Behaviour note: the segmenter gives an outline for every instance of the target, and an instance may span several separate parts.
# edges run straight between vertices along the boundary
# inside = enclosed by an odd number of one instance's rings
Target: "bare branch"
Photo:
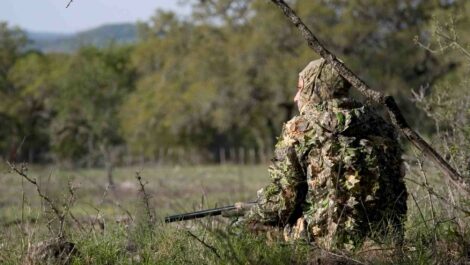
[[[139,172],[136,172],[136,179],[138,180],[140,187],[140,192],[142,195],[142,199],[144,203],[145,208],[148,219],[150,225],[153,225],[155,220],[150,207],[150,200],[151,196],[149,195],[145,189],[145,185],[142,181],[142,177],[141,177]]]
[[[470,216],[470,210],[468,209],[463,208],[453,203],[443,196],[437,193],[433,188],[429,186],[424,183],[421,183],[410,178],[404,178],[407,180],[426,189],[428,192],[438,199],[447,204],[455,209],[460,211],[467,215],[468,216]]]
[[[28,178],[30,177],[26,175],[26,167],[22,165],[21,169],[18,169],[14,164],[7,161],[7,163],[11,170],[12,170],[19,175],[25,179],[29,182],[34,185],[37,185],[37,181],[34,179]]]
[[[220,259],[221,259],[220,255],[218,253],[216,248],[208,244],[204,241],[199,238],[191,232],[188,229],[187,233],[192,237],[209,249]]]
[[[52,210],[57,220],[59,221],[59,226],[58,237],[60,238],[64,236],[64,228],[65,218],[69,211],[69,210],[75,199],[74,192],[74,188],[69,183],[69,192],[70,194],[69,199],[62,209],[53,202],[52,199],[43,192],[36,179],[31,178],[26,174],[27,168],[23,163],[19,169],[14,163],[7,162],[11,170],[19,175],[24,179],[25,179],[36,187],[37,192],[41,199],[45,201]],[[50,225],[55,219],[55,218],[51,218],[48,223],[48,228]]]
[[[26,168],[23,164],[20,169],[16,167],[16,165],[12,163],[8,162],[7,163],[12,171],[13,171],[25,179],[32,184],[35,185],[37,191],[40,197],[45,201],[46,201],[55,214],[59,219],[62,215],[61,211],[55,204],[47,195],[43,193],[38,184],[36,179],[33,179],[29,177],[26,173]]]

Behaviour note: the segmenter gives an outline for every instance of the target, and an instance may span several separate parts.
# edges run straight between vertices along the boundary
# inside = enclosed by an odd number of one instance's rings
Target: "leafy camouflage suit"
[[[319,59],[310,63],[298,76],[302,86],[296,98],[299,102],[300,114],[289,121],[284,125],[282,134],[276,146],[274,158],[269,170],[272,181],[268,186],[258,191],[258,204],[249,211],[245,220],[251,223],[284,227],[284,235],[287,240],[302,238],[314,241],[325,248],[341,247],[352,248],[357,247],[368,236],[376,239],[384,233],[391,232],[402,236],[404,220],[407,208],[406,204],[407,194],[403,180],[404,174],[401,157],[402,151],[398,143],[395,130],[370,108],[347,98],[350,85],[323,60]]]

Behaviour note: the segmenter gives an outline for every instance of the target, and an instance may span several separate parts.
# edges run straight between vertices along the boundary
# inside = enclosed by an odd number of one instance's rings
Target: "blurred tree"
[[[53,111],[53,107],[51,103],[55,87],[53,81],[60,77],[60,71],[57,71],[64,56],[54,55],[47,56],[33,52],[31,52],[18,59],[13,67],[9,70],[8,80],[11,84],[15,92],[8,95],[3,102],[3,113],[15,121],[14,132],[6,138],[11,140],[15,143],[22,143],[22,160],[34,161],[38,162],[48,158],[40,157],[49,151],[48,127]]]
[[[106,49],[84,48],[72,55],[44,54],[24,51],[25,38],[23,32],[0,23],[0,96],[5,99],[0,108],[0,150],[4,155],[19,146],[24,138],[24,145],[34,154],[44,153],[51,148],[57,160],[70,161],[79,164],[87,157],[90,163],[103,156],[110,173],[112,169],[113,146],[126,143],[132,151],[152,156],[162,147],[188,146],[214,150],[219,147],[252,147],[265,148],[273,145],[284,121],[290,118],[295,110],[292,100],[295,93],[298,73],[309,61],[318,58],[307,47],[298,33],[268,0],[187,0],[193,9],[192,16],[182,19],[170,12],[158,11],[148,22],[139,24],[140,41],[131,47],[111,47]],[[321,39],[352,68],[371,85],[397,97],[410,120],[422,123],[422,115],[409,100],[411,88],[431,87],[460,73],[463,62],[456,56],[437,57],[431,50],[422,48],[412,42],[415,37],[425,42],[433,37],[429,30],[434,17],[444,17],[454,14],[468,17],[468,0],[392,0],[388,1],[370,0],[313,0],[289,1]]]
[[[10,28],[6,23],[0,22],[0,98],[2,98],[2,103],[0,106],[0,152],[6,159],[14,161],[18,159],[33,161],[38,158],[38,155],[47,151],[47,121],[49,114],[46,105],[46,96],[49,91],[49,81],[51,77],[50,67],[52,59],[49,59],[42,55],[33,52],[25,53],[24,48],[27,41],[24,33],[19,28]]]
[[[123,128],[131,146],[137,151],[144,150],[149,154],[155,153],[159,147],[178,145],[195,146],[211,148],[223,145],[239,145],[256,144],[257,139],[262,143],[264,135],[257,131],[265,129],[265,123],[255,127],[254,121],[264,121],[260,112],[264,108],[262,103],[269,104],[262,90],[249,83],[251,78],[245,69],[237,67],[240,59],[236,46],[244,44],[241,38],[231,38],[226,29],[204,24],[190,24],[176,21],[175,17],[166,13],[159,12],[147,27],[146,39],[137,46],[133,55],[133,61],[139,75],[136,92],[132,96],[122,111]],[[165,29],[164,38],[161,34],[161,24],[172,25]]]
[[[130,144],[139,150],[146,150],[149,155],[162,145],[193,145],[207,147],[230,145],[254,145],[262,148],[273,144],[283,122],[294,113],[292,98],[295,93],[297,74],[307,62],[317,57],[308,49],[295,29],[286,22],[282,14],[267,1],[227,0],[206,1],[186,1],[193,6],[193,15],[189,21],[179,21],[174,14],[159,11],[148,24],[142,24],[143,41],[138,44],[133,55],[133,61],[139,76],[136,91],[123,109],[123,129]],[[300,14],[322,39],[340,56],[371,84],[399,98],[404,110],[416,110],[409,100],[411,88],[432,84],[454,68],[454,62],[437,60],[433,54],[414,45],[413,40],[414,36],[426,36],[426,29],[433,15],[453,10],[463,3],[456,1],[391,0],[386,2],[374,0],[361,0],[345,1],[337,0],[313,1],[299,0],[292,2]],[[419,113],[410,118],[417,118]]]
[[[25,33],[17,27],[10,27],[7,22],[0,21],[0,93],[14,93],[14,89],[8,81],[8,75],[10,70],[21,55],[23,51],[22,50],[27,43],[27,39]]]
[[[107,171],[109,184],[113,184],[112,172],[116,155],[113,147],[122,143],[119,129],[118,110],[124,98],[132,90],[133,71],[128,65],[128,59],[131,49],[127,47],[111,47],[103,50],[90,47],[82,49],[63,65],[65,78],[58,80],[58,90],[54,102],[57,114],[52,123],[52,133],[51,138],[53,149],[60,159],[68,159],[75,162],[86,155],[91,156],[99,152],[103,158]]]

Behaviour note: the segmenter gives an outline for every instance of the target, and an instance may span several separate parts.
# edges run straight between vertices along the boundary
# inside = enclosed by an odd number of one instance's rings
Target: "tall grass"
[[[401,247],[391,244],[394,235],[383,236],[381,245],[368,240],[361,248],[353,252],[340,251],[328,252],[305,242],[287,243],[282,240],[282,231],[251,233],[230,224],[230,220],[217,217],[166,225],[162,221],[163,216],[172,212],[181,212],[217,206],[215,202],[224,203],[247,200],[255,194],[256,189],[263,186],[268,180],[263,166],[240,167],[236,166],[172,168],[153,168],[140,172],[141,181],[147,194],[143,196],[142,189],[134,174],[135,168],[119,168],[115,190],[106,190],[105,172],[97,170],[55,171],[48,182],[42,177],[42,187],[55,203],[64,208],[67,197],[65,176],[76,176],[71,182],[77,184],[76,201],[70,210],[74,217],[67,215],[64,234],[67,241],[75,244],[77,251],[67,262],[71,264],[469,264],[470,250],[470,233],[468,215],[458,209],[468,207],[468,201],[449,189],[445,183],[441,183],[438,174],[414,159],[409,161],[408,181],[407,186],[410,194],[408,219],[406,225],[405,243]],[[2,174],[0,179],[9,191],[6,195],[16,197],[12,198],[1,195],[2,208],[17,209],[0,215],[0,221],[3,227],[0,233],[0,264],[25,264],[28,251],[32,245],[55,236],[47,227],[47,223],[55,219],[47,204],[41,203],[33,189],[13,174]],[[434,187],[433,192],[448,200],[443,200],[433,195],[424,183],[423,171],[426,176],[428,185]],[[37,177],[47,172],[42,169],[35,169],[27,173]],[[154,212],[156,221],[149,222]]]

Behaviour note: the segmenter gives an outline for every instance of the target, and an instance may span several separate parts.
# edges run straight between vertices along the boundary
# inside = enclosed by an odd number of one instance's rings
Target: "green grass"
[[[104,170],[95,169],[64,170],[51,167],[42,168],[36,167],[30,168],[28,174],[38,179],[43,189],[47,191],[50,196],[58,200],[64,200],[68,180],[77,188],[76,193],[77,201],[72,211],[75,215],[87,217],[95,214],[98,207],[105,217],[125,215],[125,210],[135,214],[140,210],[141,198],[139,194],[139,185],[135,177],[136,172],[139,172],[146,184],[146,189],[151,196],[150,202],[155,209],[156,215],[160,218],[171,213],[188,211],[221,205],[231,204],[237,201],[246,201],[255,199],[257,190],[267,183],[268,177],[265,167],[261,166],[222,166],[166,167],[132,168],[119,168],[115,170],[116,189],[106,191],[107,184]],[[0,223],[21,219],[21,214],[29,216],[36,216],[41,203],[35,191],[35,187],[23,181],[20,177],[4,168],[0,173],[0,204],[2,208],[0,215]],[[21,211],[23,191],[25,196],[24,212]],[[122,208],[117,207],[118,203]]]
[[[30,167],[28,174],[40,181],[42,189],[58,204],[67,200],[67,182],[78,188],[75,193],[76,201],[71,210],[77,221],[67,220],[66,228],[67,239],[76,244],[79,254],[73,257],[71,264],[378,264],[469,264],[470,252],[470,234],[468,217],[436,198],[429,198],[425,189],[410,182],[407,189],[411,192],[405,244],[399,249],[389,244],[380,245],[369,243],[355,252],[328,252],[303,243],[289,244],[283,241],[281,232],[252,234],[229,225],[227,220],[222,218],[210,218],[167,225],[162,222],[165,215],[224,205],[239,201],[248,201],[255,198],[256,190],[264,186],[269,180],[265,166],[227,166],[216,166],[118,168],[115,173],[116,190],[107,190],[105,171],[98,169],[63,170],[50,167]],[[52,217],[45,205],[41,203],[34,187],[3,167],[0,176],[0,264],[19,264],[23,262],[29,245],[51,237],[46,224]],[[146,191],[151,195],[150,203],[157,222],[149,223],[135,174],[138,170],[146,183]],[[430,181],[439,193],[457,202],[466,202],[455,194],[450,194],[445,185],[440,185],[436,174],[430,174]],[[407,177],[421,182],[421,176],[413,168]],[[96,223],[92,225],[94,219],[101,220],[102,228]]]

